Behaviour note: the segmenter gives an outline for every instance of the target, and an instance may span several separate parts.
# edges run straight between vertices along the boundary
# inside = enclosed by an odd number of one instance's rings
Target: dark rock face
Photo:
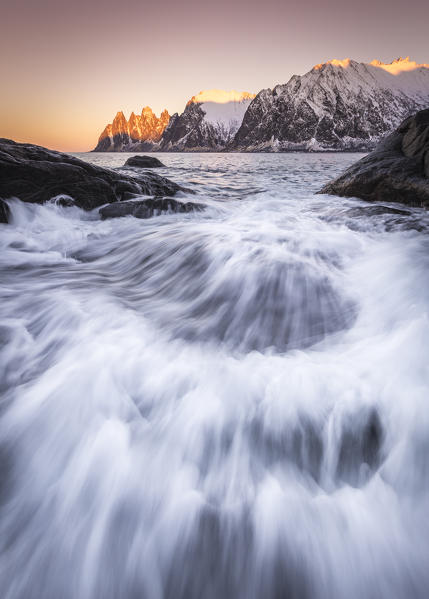
[[[413,119],[410,119],[402,139],[401,150],[406,157],[413,158],[421,165],[425,178],[429,178],[429,110],[418,112]]]
[[[338,178],[324,186],[319,193],[323,193],[348,197],[357,197],[367,201],[394,202],[399,202],[415,206],[429,206],[429,109],[421,111],[407,119],[372,152],[349,168]]]
[[[189,103],[186,107],[184,112],[180,115],[176,113],[171,117],[170,121],[161,138],[160,147],[161,151],[181,151],[198,150],[205,151],[209,150],[214,151],[223,149],[225,145],[224,139],[215,128],[207,124],[204,120],[205,113],[200,104],[196,103]]]
[[[5,139],[0,139],[0,195],[5,198],[14,197],[26,202],[43,203],[59,195],[73,198],[75,205],[86,210],[91,210],[104,204],[123,200],[138,195],[173,195],[182,188],[174,182],[150,172],[133,176],[93,165],[66,154],[29,144],[21,144]]]
[[[10,210],[7,204],[0,197],[0,223],[8,223],[9,219]]]
[[[155,198],[157,197],[143,200],[117,202],[104,207],[98,211],[103,219],[121,217],[131,215],[140,219],[146,219],[164,213],[186,213],[204,210],[204,205],[192,202],[182,202],[169,198]]]
[[[155,157],[145,156],[132,156],[125,162],[125,166],[129,166],[143,168],[157,168],[166,166],[159,160]]]
[[[225,92],[227,101],[222,103],[214,99],[210,100],[210,91],[205,97],[205,92],[201,92],[188,102],[183,113],[173,115],[161,138],[159,146],[160,151],[199,152],[223,151],[232,140],[242,121],[245,111],[253,96],[247,92],[241,92],[235,99],[232,95],[228,98],[229,92]]]

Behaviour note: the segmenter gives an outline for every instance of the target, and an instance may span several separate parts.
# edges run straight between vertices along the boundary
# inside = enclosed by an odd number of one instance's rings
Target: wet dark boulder
[[[171,198],[159,198],[155,197],[142,200],[117,202],[105,206],[98,211],[103,219],[121,217],[130,215],[141,219],[145,219],[162,214],[169,213],[185,213],[202,211],[205,205],[193,202],[181,202]]]
[[[60,196],[66,196],[73,199],[75,205],[86,210],[91,210],[104,204],[123,200],[136,195],[173,195],[182,188],[172,181],[150,172],[126,174],[94,165],[69,155],[30,144],[22,144],[6,139],[0,139],[0,195],[4,198],[17,198],[23,201],[40,204]]]
[[[4,202],[0,197],[0,223],[8,223],[9,219],[10,210],[9,207],[6,202]]]
[[[429,206],[429,109],[420,111],[408,118],[390,135],[379,144],[374,151],[347,169],[341,176],[325,185],[318,193],[322,193],[347,197],[357,197],[367,201],[388,202],[398,202],[414,206]]]
[[[144,155],[142,156],[135,156],[131,157],[125,162],[125,166],[128,166],[142,168],[155,168],[166,167],[158,158]]]

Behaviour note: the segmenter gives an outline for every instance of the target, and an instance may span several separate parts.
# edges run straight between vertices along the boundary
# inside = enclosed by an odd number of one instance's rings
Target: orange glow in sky
[[[280,83],[286,83],[293,74],[304,74],[315,64],[325,62],[333,57],[349,56],[358,61],[370,62],[374,57],[386,63],[400,55],[410,55],[418,62],[428,62],[427,24],[429,20],[429,2],[408,0],[406,13],[400,0],[362,0],[358,3],[350,0],[298,3],[287,0],[216,0],[193,0],[154,2],[143,0],[73,0],[22,0],[4,3],[0,23],[0,78],[2,85],[0,96],[0,136],[39,144],[66,151],[86,151],[94,147],[100,134],[118,111],[140,113],[142,106],[149,105],[158,115],[165,107],[170,114],[182,111],[196,90],[247,90],[254,93]]]

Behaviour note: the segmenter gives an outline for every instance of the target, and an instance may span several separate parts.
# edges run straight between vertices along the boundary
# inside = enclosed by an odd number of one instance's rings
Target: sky
[[[292,2],[277,0],[158,0],[120,0],[15,0],[0,3],[0,136],[66,151],[86,151],[94,147],[101,132],[120,109],[126,117],[148,105],[158,114],[166,107],[170,113],[182,112],[188,99],[202,90],[215,88],[254,92],[288,81],[293,74],[303,74],[320,62],[349,57],[366,63],[376,58],[387,63],[400,56],[408,56],[420,63],[429,63],[429,2],[421,0],[373,0]]]

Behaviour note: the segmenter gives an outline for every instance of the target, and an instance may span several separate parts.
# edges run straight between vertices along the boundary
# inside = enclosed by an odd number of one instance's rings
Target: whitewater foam
[[[195,189],[197,200],[208,204],[205,213],[163,216],[143,222],[130,217],[104,222],[77,209],[55,205],[34,206],[11,200],[12,224],[0,228],[0,316],[2,401],[0,459],[3,482],[0,495],[0,592],[6,599],[182,598],[339,597],[425,597],[428,583],[428,387],[429,289],[426,283],[429,260],[426,213],[412,208],[408,222],[418,220],[424,233],[409,229],[393,215],[347,217],[347,209],[364,206],[360,201],[315,196],[311,193],[355,159],[354,155],[163,155],[171,177]],[[127,156],[93,155],[89,159],[113,166]]]

